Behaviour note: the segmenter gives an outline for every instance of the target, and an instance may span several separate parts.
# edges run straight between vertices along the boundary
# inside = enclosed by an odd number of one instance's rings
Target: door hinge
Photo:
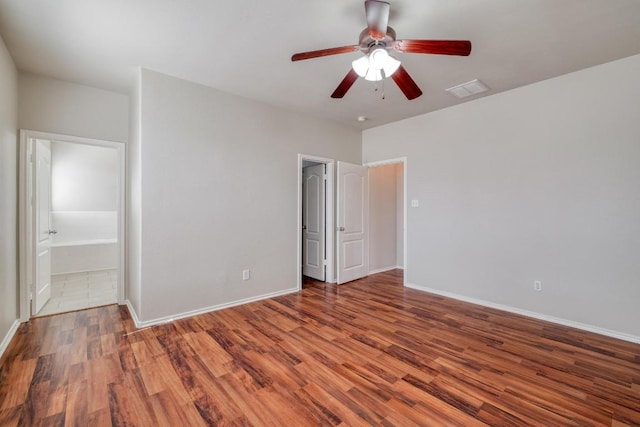
[[[325,181],[329,178],[328,177],[327,174],[323,174],[323,177]]]
[[[327,259],[323,260],[323,266],[326,266],[327,264],[327,260],[325,260]]]
[[[31,291],[29,295],[29,300],[32,301],[33,299],[33,294]]]

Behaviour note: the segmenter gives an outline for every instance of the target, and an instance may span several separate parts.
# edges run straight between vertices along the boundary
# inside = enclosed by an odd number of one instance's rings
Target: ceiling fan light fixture
[[[365,7],[367,26],[360,34],[357,44],[297,53],[291,56],[291,61],[297,61],[359,51],[364,52],[364,56],[352,62],[352,67],[331,95],[332,98],[343,98],[359,77],[375,82],[393,76],[393,80],[409,101],[422,95],[422,91],[397,59],[390,56],[390,50],[402,53],[432,54],[443,55],[470,56],[472,43],[468,40],[432,40],[410,39],[397,39],[395,30],[388,24],[390,8],[390,0],[365,0]],[[477,90],[477,88],[464,88],[465,93]]]
[[[392,75],[400,66],[400,61],[390,56],[384,48],[377,48],[368,55],[366,55],[352,62],[352,68],[359,76],[369,81],[379,81]]]

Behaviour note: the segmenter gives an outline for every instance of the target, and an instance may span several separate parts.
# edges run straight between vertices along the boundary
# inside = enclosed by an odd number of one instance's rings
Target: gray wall
[[[27,73],[19,72],[19,128],[24,129],[121,142],[127,142],[129,131],[129,99],[127,95],[112,92]]]
[[[408,209],[408,251],[407,282],[414,285],[580,323],[640,338],[640,261],[640,119],[640,59],[639,55],[374,129],[363,132],[363,158],[365,162],[408,156],[408,199],[418,199],[421,207]],[[533,291],[533,280],[542,280],[543,292]]]
[[[18,317],[18,310],[17,291],[18,287],[17,270],[17,157],[18,137],[17,133],[18,125],[17,111],[18,107],[17,93],[18,79],[16,68],[2,39],[0,37],[0,344],[4,341]]]
[[[147,70],[142,70],[141,89],[140,191],[141,197],[141,287],[138,317],[146,321],[294,289],[296,285],[297,257],[297,154],[301,153],[357,163],[361,163],[361,133],[357,130],[325,121],[314,119]],[[242,269],[251,269],[251,280],[242,282]]]

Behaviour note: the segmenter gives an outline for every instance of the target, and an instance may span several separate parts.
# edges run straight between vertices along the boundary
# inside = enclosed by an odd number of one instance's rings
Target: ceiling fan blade
[[[401,64],[398,69],[391,76],[394,81],[409,100],[414,99],[422,95],[422,92],[415,82]]]
[[[359,45],[353,45],[351,46],[347,46],[331,48],[305,52],[297,53],[291,56],[291,60],[296,61],[309,59],[339,54],[353,52],[359,49]]]
[[[446,55],[451,55],[468,56],[471,51],[471,42],[466,40],[398,40],[393,43],[393,48],[397,51],[407,53],[437,54]]]
[[[368,29],[369,35],[376,40],[383,40],[387,33],[387,30],[390,6],[390,3],[386,1],[374,0],[365,0],[365,7]]]
[[[343,98],[344,96],[358,78],[358,74],[352,69],[351,69],[332,94],[331,97],[334,98]]]

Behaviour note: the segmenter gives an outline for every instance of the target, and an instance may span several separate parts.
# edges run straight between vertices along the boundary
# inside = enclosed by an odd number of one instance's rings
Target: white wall
[[[640,261],[640,119],[640,59],[638,55],[400,122],[363,132],[363,158],[365,162],[408,156],[408,199],[420,199],[420,208],[408,208],[408,283],[584,324],[640,338]],[[533,280],[542,280],[543,292],[533,292]]]
[[[127,95],[103,90],[27,73],[19,72],[19,128],[24,129],[121,142],[127,142],[129,129],[129,100]]]
[[[17,148],[18,140],[17,136],[18,120],[17,116],[18,104],[17,94],[18,78],[16,67],[3,41],[0,37],[0,355],[18,317],[17,280],[17,161]]]
[[[373,272],[386,269],[397,267],[397,225],[398,221],[397,214],[397,181],[396,164],[378,166],[369,168],[369,271]]]
[[[117,211],[118,203],[118,186],[119,166],[118,153],[116,149],[73,143],[52,141],[51,145],[52,157],[52,211]]]
[[[154,72],[143,69],[141,103],[141,193],[142,199],[141,306],[137,316],[144,321],[294,289],[297,277],[297,154],[301,153],[361,163],[361,135],[359,131],[329,122],[313,119]],[[242,282],[242,269],[251,269],[251,280]]]

